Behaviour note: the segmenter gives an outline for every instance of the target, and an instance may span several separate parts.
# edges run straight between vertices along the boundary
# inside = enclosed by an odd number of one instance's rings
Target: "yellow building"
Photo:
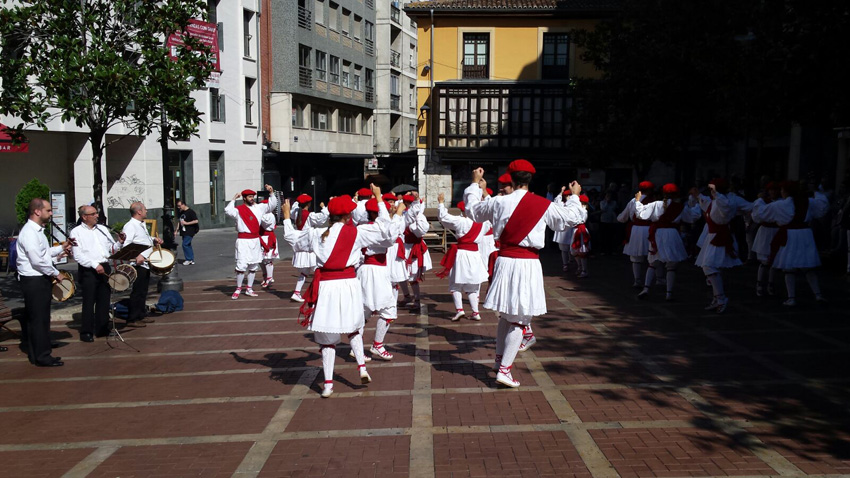
[[[494,183],[510,161],[520,157],[532,160],[540,174],[547,174],[555,181],[567,176],[571,165],[569,150],[571,95],[569,85],[572,78],[597,76],[596,69],[580,59],[581,52],[570,41],[570,31],[577,29],[591,29],[599,19],[610,15],[615,11],[617,0],[436,0],[409,3],[404,10],[418,25],[417,87],[419,111],[419,188],[425,195],[435,197],[438,192],[453,190],[455,199],[468,182],[469,171],[478,165],[485,168],[488,182]]]

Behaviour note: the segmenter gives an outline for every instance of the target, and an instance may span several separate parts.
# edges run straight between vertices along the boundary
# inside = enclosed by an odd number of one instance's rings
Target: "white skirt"
[[[387,253],[387,259],[391,283],[396,283],[407,282],[409,275],[407,265],[405,261],[397,257],[398,249],[398,245],[395,241],[393,245],[388,248]]]
[[[821,262],[812,231],[809,227],[804,229],[788,229],[788,237],[786,245],[779,249],[772,265],[773,268],[785,270],[794,269],[808,269],[821,266]]]
[[[760,226],[757,231],[752,247],[752,251],[756,253],[759,261],[764,262],[768,262],[771,249],[771,242],[779,229],[776,227]]]
[[[649,226],[632,226],[630,234],[630,238],[623,251],[624,254],[630,256],[647,256],[649,247],[648,237],[649,233]]]
[[[364,325],[365,321],[363,310],[362,292],[359,280],[355,278],[350,279],[324,280],[319,284],[319,296],[313,315],[309,330],[316,332],[348,334],[358,330]]]
[[[553,242],[560,244],[569,244],[571,243],[574,231],[575,228],[569,227],[562,231],[555,231],[553,235]]]
[[[377,311],[397,304],[393,292],[393,287],[390,281],[388,266],[384,266],[365,264],[357,268],[357,277],[361,284],[363,306],[371,311]]]
[[[417,260],[413,260],[409,266],[407,266],[408,272],[408,276],[407,280],[412,281],[417,281],[419,274],[419,266]],[[431,260],[430,251],[426,250],[423,256],[423,273],[432,269],[433,265]],[[413,244],[405,244],[405,256],[409,257]]]
[[[449,291],[460,290],[456,285],[470,284],[477,285],[487,281],[488,277],[487,267],[482,259],[479,251],[474,251],[458,250],[454,265],[449,275]]]
[[[526,317],[542,315],[547,312],[542,270],[539,259],[521,259],[504,257],[500,256],[496,261],[493,279],[483,307],[502,313]]]
[[[741,260],[737,256],[738,250],[737,241],[733,238],[733,244],[736,257],[733,258],[728,255],[725,247],[719,247],[710,243],[715,237],[715,233],[708,233],[705,238],[703,245],[694,264],[699,267],[728,268],[738,266],[742,264]]]
[[[292,259],[292,263],[293,267],[303,270],[304,269],[315,270],[317,266],[316,257],[313,252],[295,252]]]
[[[236,238],[235,251],[236,269],[244,271],[246,266],[252,264],[259,264],[263,259],[263,250],[258,239],[244,239]]]
[[[697,240],[696,245],[697,247],[702,248],[705,242],[708,235],[708,226],[709,225],[705,224],[702,230],[700,235]]]
[[[674,262],[680,262],[686,260],[688,256],[678,230],[674,228],[659,228],[656,231],[657,254],[648,254],[648,261],[651,263],[658,261],[665,263]]]
[[[484,261],[485,267],[488,267],[490,254],[493,252],[498,250],[495,246],[495,241],[493,235],[486,235],[483,239],[479,246],[479,253]]]
[[[279,253],[277,244],[274,249],[267,252],[263,251],[263,259],[279,259]],[[262,235],[260,239],[264,245],[268,245],[268,238]]]

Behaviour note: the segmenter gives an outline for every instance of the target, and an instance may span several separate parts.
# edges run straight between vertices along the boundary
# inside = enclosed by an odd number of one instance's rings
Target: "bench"
[[[455,236],[449,231],[439,222],[438,208],[426,208],[423,213],[430,224],[429,231],[422,237],[430,249],[438,249],[445,254],[449,245],[457,243]],[[448,213],[455,215],[459,215],[461,211],[457,208],[449,208]]]

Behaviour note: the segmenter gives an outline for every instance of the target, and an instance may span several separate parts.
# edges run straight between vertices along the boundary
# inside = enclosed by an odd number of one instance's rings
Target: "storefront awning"
[[[7,132],[7,127],[0,122],[0,153],[24,153],[29,151],[29,144],[25,137],[22,143],[14,144],[11,137]]]

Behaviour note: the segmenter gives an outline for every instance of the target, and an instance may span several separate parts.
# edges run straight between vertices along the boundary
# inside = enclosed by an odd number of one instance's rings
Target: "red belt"
[[[352,279],[356,278],[356,271],[354,267],[346,267],[345,269],[339,270],[329,270],[322,268],[315,269],[313,280],[302,297],[306,301],[301,305],[300,311],[304,318],[300,320],[300,324],[305,327],[310,324],[317,300],[319,296],[319,284],[325,280],[333,280]]]
[[[364,265],[368,265],[387,266],[387,261],[386,252],[381,254],[369,255],[365,255]]]
[[[658,250],[656,239],[656,231],[659,229],[674,229],[678,228],[678,224],[674,223],[660,222],[655,222],[650,225],[649,234],[649,240],[650,244],[649,253],[652,254],[657,254]]]
[[[260,235],[256,233],[247,232],[239,232],[237,236],[239,240],[240,239],[259,239]]]
[[[462,250],[474,252],[479,251],[477,243],[472,242],[470,243],[462,243],[452,244],[446,254],[441,261],[441,265],[444,267],[443,271],[436,274],[439,278],[445,278],[451,271],[455,263],[458,250]]]
[[[779,226],[778,230],[771,242],[771,247],[768,264],[772,264],[779,250],[787,244],[788,234],[788,230],[793,230],[808,229],[808,224],[790,223],[783,226]]]
[[[502,257],[525,259],[539,259],[539,249],[528,247],[524,247],[516,245],[501,244],[499,251],[499,256]]]

